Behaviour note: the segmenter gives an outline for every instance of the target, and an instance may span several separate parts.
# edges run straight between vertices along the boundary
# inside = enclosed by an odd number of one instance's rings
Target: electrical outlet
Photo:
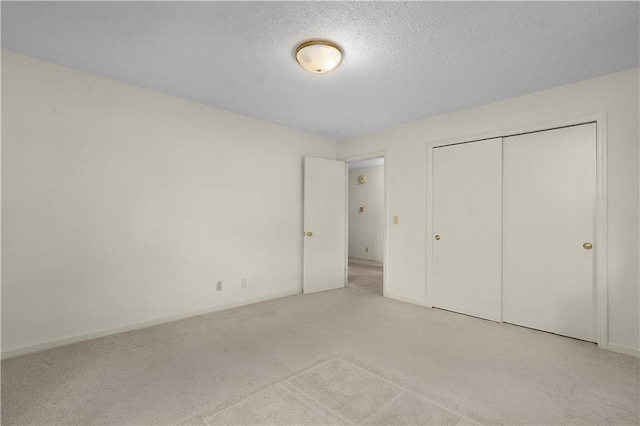
[[[247,286],[247,280],[248,279],[245,278],[241,279],[241,286],[242,288],[246,288]]]
[[[216,291],[221,291],[222,289],[222,281],[217,281],[216,286]]]

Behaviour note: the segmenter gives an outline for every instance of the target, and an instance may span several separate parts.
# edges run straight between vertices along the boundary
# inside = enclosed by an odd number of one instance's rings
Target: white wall
[[[349,256],[383,262],[384,200],[384,166],[378,166],[349,170],[349,177]],[[361,174],[366,176],[366,184],[359,184],[358,178]],[[366,206],[365,211],[361,213],[358,209],[362,206]]]
[[[639,289],[638,205],[639,185],[639,73],[638,68],[480,107],[401,125],[379,132],[338,142],[338,158],[347,158],[374,152],[385,152],[389,217],[387,223],[387,296],[419,304],[426,303],[426,189],[427,182],[426,161],[426,147],[429,142],[478,135],[547,122],[605,112],[607,116],[608,168],[608,196],[609,262],[608,266],[609,328],[610,349],[637,354],[640,346]],[[399,225],[390,224],[394,215],[399,216]]]
[[[27,351],[31,346],[49,342],[69,342],[84,337],[144,323],[301,292],[302,269],[302,157],[306,155],[335,159],[335,142],[213,108],[3,51],[2,56],[2,227],[2,349],[5,356]],[[223,280],[223,291],[215,292],[215,280]],[[240,278],[248,278],[248,288],[241,288]]]

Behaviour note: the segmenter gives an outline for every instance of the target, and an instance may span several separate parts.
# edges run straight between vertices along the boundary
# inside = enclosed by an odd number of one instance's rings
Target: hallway
[[[348,287],[374,292],[379,295],[383,295],[383,267],[382,263],[374,261],[349,257],[348,278]]]

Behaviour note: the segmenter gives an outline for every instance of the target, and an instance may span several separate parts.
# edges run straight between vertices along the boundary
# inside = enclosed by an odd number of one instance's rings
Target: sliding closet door
[[[433,237],[432,306],[493,320],[500,321],[501,312],[501,138],[490,140],[433,148]]]
[[[596,181],[596,124],[582,125],[504,138],[503,235],[503,321],[590,341],[595,341],[594,256],[593,246]]]

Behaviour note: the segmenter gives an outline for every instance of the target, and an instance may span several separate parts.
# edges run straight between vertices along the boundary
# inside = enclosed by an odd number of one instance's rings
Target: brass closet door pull
[[[592,243],[588,242],[586,242],[583,244],[583,248],[586,250],[591,250],[593,247]]]
[[[309,237],[313,235],[314,234],[310,231],[307,231],[306,234],[306,236],[310,236]]]
[[[440,235],[436,234],[434,238],[436,240],[440,240],[441,236],[440,238]]]

